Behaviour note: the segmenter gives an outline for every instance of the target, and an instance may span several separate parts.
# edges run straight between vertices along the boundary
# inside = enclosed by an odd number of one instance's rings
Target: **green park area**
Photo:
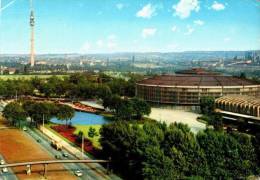
[[[77,129],[74,132],[74,134],[79,135],[77,134],[81,131],[83,132],[85,137],[92,142],[92,145],[96,148],[100,149],[101,147],[99,142],[100,136],[100,135],[99,131],[102,126],[103,125],[75,125],[73,126]],[[95,129],[95,131],[97,134],[96,136],[92,137],[90,137],[88,133],[91,127]]]
[[[90,141],[91,141],[92,144],[95,148],[100,149],[101,147],[100,143],[99,142],[100,135],[99,130],[101,129],[102,125],[74,125],[72,126],[76,128],[74,132],[75,135],[78,135],[80,131],[83,132],[83,133],[85,137],[86,138]],[[47,128],[54,133],[60,137],[64,140],[69,143],[71,143],[70,141],[57,132],[53,129],[51,127],[56,125],[58,124],[50,123],[45,126]],[[91,137],[89,137],[89,133],[88,135],[89,130],[91,127],[95,129],[95,131],[97,134],[97,136]]]
[[[0,79],[5,80],[12,80],[23,79],[28,80],[32,79],[36,77],[38,78],[45,79],[52,77],[54,75],[0,75]],[[69,76],[67,75],[55,75],[58,77],[62,78],[66,76]]]

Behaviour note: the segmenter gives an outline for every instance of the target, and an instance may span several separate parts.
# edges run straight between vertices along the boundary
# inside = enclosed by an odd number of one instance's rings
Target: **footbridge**
[[[31,174],[31,167],[34,165],[43,165],[44,169],[44,176],[48,175],[47,174],[47,166],[50,164],[56,164],[73,163],[106,163],[107,165],[107,169],[109,173],[109,165],[110,161],[108,160],[91,160],[87,159],[89,160],[49,160],[43,161],[25,162],[15,163],[0,165],[0,168],[9,168],[14,167],[25,166],[27,174]]]

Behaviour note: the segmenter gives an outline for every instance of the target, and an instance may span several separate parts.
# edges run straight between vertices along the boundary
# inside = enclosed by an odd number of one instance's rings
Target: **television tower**
[[[30,48],[31,46],[30,53],[30,61],[29,63],[31,67],[34,67],[35,63],[35,57],[34,42],[34,32],[35,20],[33,6],[33,0],[30,0],[30,21],[31,35],[30,44],[31,42],[30,46],[31,44]]]

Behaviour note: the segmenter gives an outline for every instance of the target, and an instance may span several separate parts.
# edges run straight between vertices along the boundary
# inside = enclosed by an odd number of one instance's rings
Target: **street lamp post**
[[[84,159],[84,134],[82,132],[82,144],[81,148],[82,154],[82,159]]]
[[[43,115],[43,128],[45,124],[44,121],[44,113]]]

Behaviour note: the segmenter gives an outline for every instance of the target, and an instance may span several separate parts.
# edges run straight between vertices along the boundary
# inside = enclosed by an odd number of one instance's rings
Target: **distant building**
[[[199,105],[200,98],[204,96],[211,96],[216,98],[227,95],[248,95],[256,97],[260,97],[260,84],[256,82],[250,80],[229,76],[218,75],[210,74],[179,74],[175,75],[164,75],[156,76],[140,81],[136,84],[136,96],[149,102],[166,104],[187,105]]]
[[[35,63],[38,65],[46,65],[48,63],[45,61],[39,61]]]
[[[6,72],[11,75],[16,73],[17,69],[15,68],[8,68],[7,67]]]
[[[253,60],[254,57],[252,56],[254,56],[253,52],[250,51],[246,51],[245,54],[245,60]]]

